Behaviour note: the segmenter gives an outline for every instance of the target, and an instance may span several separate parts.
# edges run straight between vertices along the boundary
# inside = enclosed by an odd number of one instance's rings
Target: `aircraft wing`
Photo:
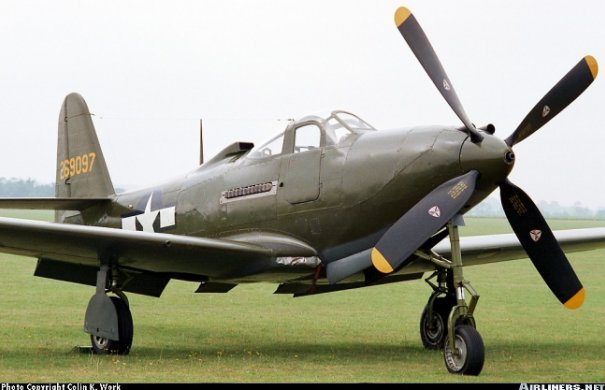
[[[270,268],[275,264],[276,251],[265,246],[248,242],[136,231],[118,229],[5,218],[0,218],[0,251],[10,253],[67,263],[82,267],[99,267],[99,257],[106,255],[116,257],[121,267],[144,272],[208,276],[212,278],[232,278],[252,274]]]
[[[461,237],[460,243],[463,265],[468,266],[527,258],[528,256],[515,234],[505,234]],[[561,248],[567,253],[591,250],[605,247],[605,228],[587,228],[583,229],[560,230],[553,232]],[[372,266],[371,255],[371,249],[369,249],[332,262],[327,265],[327,277],[332,285],[354,274]],[[426,260],[417,257],[409,263],[392,274],[397,275],[408,275],[434,271],[434,265]],[[433,247],[433,251],[447,258],[451,258],[451,252],[449,240],[445,239]]]
[[[515,234],[492,235],[461,237],[460,242],[464,266],[485,264],[526,258],[528,257]],[[586,228],[582,229],[559,230],[553,232],[558,242],[565,253],[593,250],[605,247],[605,228]],[[442,241],[432,249],[449,259],[451,253],[448,239]],[[432,266],[425,260],[417,260],[409,268],[404,266],[405,273],[412,272],[414,268],[420,267],[427,270],[432,270]]]

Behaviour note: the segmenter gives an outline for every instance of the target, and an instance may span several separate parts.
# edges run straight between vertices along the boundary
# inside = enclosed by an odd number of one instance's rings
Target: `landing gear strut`
[[[86,311],[84,329],[90,335],[93,352],[100,354],[110,353],[124,355],[129,353],[132,344],[133,334],[133,322],[127,298],[118,287],[117,278],[117,270],[110,270],[108,265],[102,265],[100,270],[97,274],[96,292],[90,300]],[[116,296],[108,296],[107,292],[112,292]],[[110,287],[107,287],[109,281]]]
[[[444,348],[444,362],[449,372],[457,374],[470,375],[479,375],[482,369],[484,361],[484,345],[481,337],[476,328],[476,324],[473,315],[479,296],[468,281],[464,280],[461,254],[459,240],[458,224],[455,219],[448,223],[447,227],[450,240],[452,257],[451,261],[433,252],[428,253],[418,251],[417,255],[430,261],[437,266],[437,271],[425,281],[434,289],[421,315],[420,328],[421,337],[424,347],[430,349]],[[470,303],[466,304],[465,291],[471,295]],[[436,277],[437,284],[430,281]]]

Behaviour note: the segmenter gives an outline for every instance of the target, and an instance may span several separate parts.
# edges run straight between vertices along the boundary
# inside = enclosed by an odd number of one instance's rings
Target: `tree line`
[[[30,178],[26,179],[12,178],[4,178],[0,177],[0,197],[55,197],[55,183],[41,184]],[[121,188],[114,189],[117,193],[125,191]]]
[[[32,179],[0,178],[0,197],[52,197],[55,193],[55,187],[54,183],[48,184],[40,184]]]
[[[545,218],[570,218],[593,219],[605,219],[605,208],[594,209],[584,206],[579,201],[570,206],[562,205],[555,201],[542,201],[537,202],[538,208]],[[465,215],[471,216],[486,217],[506,217],[500,201],[498,197],[488,197],[482,202]]]

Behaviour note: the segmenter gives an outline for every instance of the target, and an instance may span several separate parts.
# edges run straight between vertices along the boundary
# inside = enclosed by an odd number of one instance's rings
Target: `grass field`
[[[465,276],[482,295],[475,315],[486,346],[486,364],[479,378],[454,376],[446,373],[441,352],[423,350],[418,331],[419,316],[431,290],[422,280],[296,299],[280,295],[271,295],[276,285],[258,284],[239,286],[227,294],[193,294],[197,284],[172,281],[160,299],[129,294],[135,325],[133,349],[129,356],[96,356],[71,351],[75,345],[89,345],[88,336],[82,331],[85,308],[95,288],[32,277],[35,259],[0,254],[2,269],[0,280],[0,382],[385,382],[605,382],[605,345],[603,320],[605,316],[605,250],[571,254],[572,262],[587,291],[587,302],[578,311],[567,311],[552,295],[528,259],[465,269]],[[467,235],[510,232],[505,219],[469,219],[462,233]],[[605,221],[582,221],[550,220],[553,229],[605,226]],[[3,212],[4,216],[46,218],[51,214]]]

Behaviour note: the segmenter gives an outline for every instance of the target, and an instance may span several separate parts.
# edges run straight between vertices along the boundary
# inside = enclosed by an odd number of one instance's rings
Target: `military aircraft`
[[[516,159],[512,147],[531,135],[576,99],[595,79],[598,69],[596,59],[586,55],[544,96],[506,139],[496,138],[493,124],[477,128],[466,114],[431,44],[412,13],[402,6],[395,13],[395,25],[463,126],[418,126],[386,131],[378,130],[351,112],[337,111],[321,116],[308,116],[289,123],[284,131],[257,147],[248,142],[235,142],[195,169],[174,180],[145,189],[116,194],[100,147],[87,103],[75,92],[65,98],[59,115],[55,198],[2,198],[0,208],[55,209],[55,223],[0,218],[0,251],[38,258],[35,275],[97,287],[86,309],[84,328],[96,353],[129,354],[133,338],[133,322],[125,291],[158,297],[171,279],[200,282],[197,293],[226,293],[240,283],[269,282],[280,284],[275,293],[302,296],[418,279],[424,276],[432,291],[420,319],[421,341],[426,348],[443,349],[446,368],[454,374],[479,375],[484,364],[484,346],[473,315],[479,296],[462,274],[465,266],[529,257],[556,297],[568,308],[575,309],[583,304],[585,292],[563,251],[588,250],[605,245],[605,228],[552,232],[531,198],[507,179]],[[506,215],[515,234],[460,238],[458,229],[465,214],[498,188]]]

